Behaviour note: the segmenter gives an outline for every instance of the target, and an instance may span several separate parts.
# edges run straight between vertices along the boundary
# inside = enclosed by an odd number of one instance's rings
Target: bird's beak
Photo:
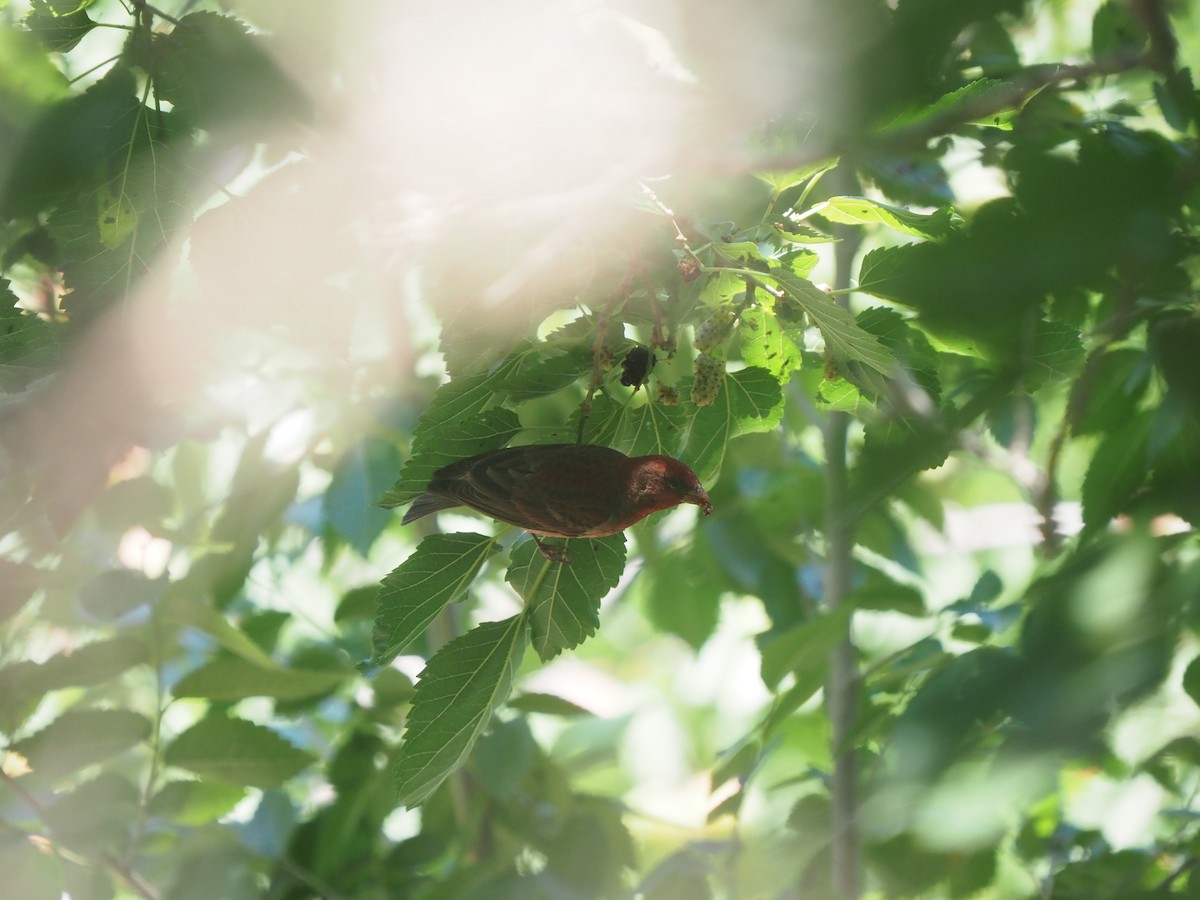
[[[713,508],[709,497],[702,487],[698,487],[687,497],[687,502],[700,506],[704,515],[707,516],[711,514]]]

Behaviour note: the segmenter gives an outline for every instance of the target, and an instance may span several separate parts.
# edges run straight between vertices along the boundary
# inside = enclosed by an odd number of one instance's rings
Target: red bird
[[[712,512],[712,503],[694,472],[679,460],[661,455],[630,457],[613,449],[597,445],[551,444],[514,447],[490,451],[451,464],[436,471],[426,491],[416,498],[401,524],[443,509],[463,505],[530,532],[543,555],[555,562],[571,562],[564,550],[547,546],[538,536],[569,538],[598,538],[618,533],[650,514],[687,502],[701,507],[706,516]]]

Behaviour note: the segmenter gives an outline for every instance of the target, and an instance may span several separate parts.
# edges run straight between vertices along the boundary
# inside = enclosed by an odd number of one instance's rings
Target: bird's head
[[[706,516],[712,513],[712,504],[697,476],[687,465],[671,457],[655,455],[636,458],[630,461],[634,464],[632,487],[634,500],[639,508],[649,512],[670,508],[681,503],[698,505]]]

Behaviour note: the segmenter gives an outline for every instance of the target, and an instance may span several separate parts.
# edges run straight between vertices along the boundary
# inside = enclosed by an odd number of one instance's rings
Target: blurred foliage
[[[1200,52],[1200,18],[1188,5],[1151,0],[656,3],[433,12],[413,4],[230,3],[12,0],[0,12],[0,872],[20,897],[833,897],[834,757],[858,767],[863,893],[878,897],[1193,897],[1200,882],[1200,602],[1200,157],[1200,97],[1183,62]],[[715,514],[664,513],[608,539],[572,541],[569,566],[542,557],[528,538],[455,513],[402,529],[396,515],[447,462],[499,446],[581,439],[635,454],[668,453],[693,466],[711,492]],[[831,747],[829,654],[852,636],[861,677],[849,746]],[[825,596],[826,552],[849,534],[855,548],[847,596]],[[848,414],[849,471],[835,486],[820,438]],[[523,102],[536,114],[507,132]]]

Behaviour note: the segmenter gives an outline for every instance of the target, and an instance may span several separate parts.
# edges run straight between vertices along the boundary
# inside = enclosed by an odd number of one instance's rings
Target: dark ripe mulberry
[[[734,320],[734,312],[727,307],[721,307],[714,311],[711,316],[696,328],[693,344],[697,350],[704,352],[709,351],[723,342],[731,332]]]
[[[711,405],[718,395],[725,375],[724,361],[702,351],[695,359],[694,368],[694,379],[692,389],[692,401],[695,406],[702,407]]]
[[[622,360],[622,375],[620,379],[621,384],[636,388],[644,383],[656,361],[655,355],[645,346],[637,345],[630,349]]]

